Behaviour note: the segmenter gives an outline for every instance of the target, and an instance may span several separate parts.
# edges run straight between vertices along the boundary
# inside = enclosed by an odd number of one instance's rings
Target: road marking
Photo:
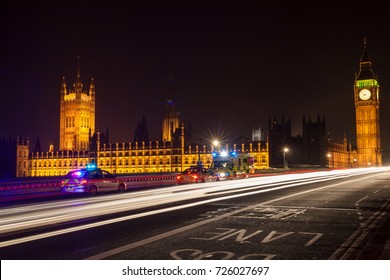
[[[307,208],[303,207],[297,209],[289,207],[272,207],[266,206],[268,207],[258,207],[247,213],[244,213],[239,216],[235,216],[236,218],[249,219],[268,219],[279,220],[277,219],[284,220],[293,217],[297,217],[298,215],[303,214],[307,211]]]
[[[373,192],[375,194],[383,190],[383,189],[387,189],[385,188],[389,187],[389,185],[385,185],[384,187],[377,190]]]
[[[150,211],[146,212],[103,221],[93,223],[81,226],[73,227],[66,229],[49,232],[0,242],[0,248],[42,239],[79,231],[87,229],[125,221],[163,213],[192,207],[219,201],[246,196],[283,189],[295,186],[304,185],[303,183],[295,183],[297,184],[292,184],[254,191],[246,193],[242,193],[228,196],[215,198],[188,204]],[[359,178],[343,182],[337,183],[285,196],[273,199],[265,202],[250,206],[245,207],[238,210],[205,220],[180,228],[161,234],[116,248],[89,257],[86,259],[101,259],[141,246],[160,240],[185,231],[223,219],[242,212],[247,211],[256,207],[264,207],[275,202],[324,189],[330,188],[341,185],[348,184],[352,182],[361,181],[361,178]],[[378,176],[378,174],[373,174],[366,177],[367,178]]]
[[[361,181],[361,177],[357,179],[351,180],[313,189],[273,199],[266,202],[250,206],[224,214],[180,228],[173,230],[145,239],[122,246],[121,246],[89,257],[85,259],[103,259],[119,253],[139,247],[171,236],[194,228],[214,222],[251,209],[258,207],[260,207],[286,199],[302,195],[324,189],[330,188],[341,185],[348,184],[354,182]],[[372,175],[367,177],[370,178],[376,175]],[[275,188],[279,189],[280,187]]]
[[[360,207],[359,205],[362,201],[367,199],[368,198],[370,197],[368,196],[366,196],[362,198],[355,203],[355,207],[357,211],[357,215],[360,222],[360,226],[362,226],[364,218]]]
[[[314,235],[312,234],[316,235],[303,246],[308,247],[315,243],[319,238],[323,236],[323,233],[319,233],[305,232],[299,232],[299,234],[300,234]]]
[[[173,259],[177,260],[181,260],[188,259],[197,260],[215,258],[216,255],[220,255],[224,257],[222,258],[218,258],[223,260],[232,259],[236,254],[232,252],[226,251],[221,251],[209,252],[203,253],[203,251],[198,249],[180,249],[170,253],[170,255]],[[269,254],[249,254],[238,257],[237,260],[254,259],[259,259],[260,256],[262,260],[270,260],[276,256],[277,255]],[[188,255],[185,254],[187,253]]]
[[[269,243],[278,239],[285,237],[294,233],[294,232],[279,233],[276,231],[271,231],[271,233],[265,238],[260,242],[263,243]]]
[[[253,243],[249,239],[256,236],[258,239],[262,239],[259,243],[269,243],[282,238],[295,234],[309,235],[313,235],[315,236],[303,245],[306,247],[310,246],[315,243],[318,239],[324,235],[323,233],[309,232],[284,232],[272,231],[264,237],[257,236],[265,231],[263,230],[257,230],[250,234],[246,235],[249,229],[220,228],[215,228],[219,232],[207,232],[203,233],[208,237],[191,237],[188,239],[196,240],[200,240],[209,241],[214,240],[221,241],[226,240],[233,237],[235,242],[244,243]]]
[[[368,234],[390,210],[390,201],[387,201],[382,205],[380,209],[370,216],[370,218],[357,229],[329,258],[329,260],[344,259],[349,259],[356,249],[358,249],[362,244],[364,240]]]

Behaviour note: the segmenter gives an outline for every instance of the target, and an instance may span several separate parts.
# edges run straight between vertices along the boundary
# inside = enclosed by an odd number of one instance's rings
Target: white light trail
[[[171,211],[182,208],[190,207],[219,200],[239,197],[272,190],[286,188],[316,182],[325,181],[352,176],[385,171],[389,171],[389,168],[366,168],[364,169],[355,169],[282,175],[276,176],[258,177],[242,180],[226,181],[210,183],[175,186],[166,188],[127,193],[76,199],[17,207],[13,207],[6,209],[0,211],[0,234],[5,234],[27,229],[47,226],[60,223],[104,215],[145,208],[159,205],[163,207],[157,212]],[[183,202],[196,198],[204,198],[208,200],[185,205],[184,204],[173,209],[164,207],[164,204]],[[141,216],[156,214],[153,210],[152,212],[144,212]],[[99,222],[95,226],[103,225],[105,222]],[[221,197],[215,198],[216,193]],[[1,242],[0,247],[5,246]],[[244,189],[246,193],[242,193]],[[63,233],[67,233],[66,229]]]

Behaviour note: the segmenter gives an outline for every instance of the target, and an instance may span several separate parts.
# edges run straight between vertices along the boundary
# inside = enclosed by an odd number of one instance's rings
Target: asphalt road
[[[386,169],[373,169],[318,172],[307,174],[292,174],[199,184],[168,187],[134,191],[121,194],[100,195],[93,197],[68,198],[15,204],[3,207],[0,211],[0,256],[1,260],[52,259],[115,259],[119,260],[132,259],[164,260],[181,259],[187,260],[200,259],[264,259],[287,260],[370,259],[389,259],[384,248],[390,236],[390,171]]]

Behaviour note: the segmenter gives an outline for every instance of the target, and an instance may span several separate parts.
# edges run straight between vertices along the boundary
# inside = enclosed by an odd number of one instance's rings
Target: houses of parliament
[[[9,171],[6,175],[0,173],[0,177],[20,177],[61,176],[74,169],[86,167],[90,163],[115,174],[154,173],[159,172],[180,172],[189,167],[195,165],[200,161],[206,166],[212,165],[212,143],[194,143],[191,139],[191,133],[186,128],[182,119],[177,114],[174,101],[169,99],[165,104],[165,114],[162,119],[161,139],[150,142],[144,118],[134,132],[134,141],[110,143],[108,133],[96,129],[95,116],[96,89],[92,78],[87,90],[81,80],[79,66],[75,82],[70,89],[64,77],[60,87],[59,150],[54,150],[53,146],[47,151],[32,151],[30,140],[18,138],[13,141],[0,140],[0,152],[5,150],[12,151],[14,170]],[[379,117],[380,103],[380,87],[367,51],[367,42],[364,38],[364,46],[353,88],[353,93],[356,117],[356,145],[352,145],[345,135],[342,141],[335,140],[327,133],[325,118],[318,115],[314,120],[303,115],[302,122],[302,135],[295,136],[291,135],[291,120],[285,119],[269,118],[268,127],[265,137],[259,130],[253,130],[251,138],[243,138],[230,143],[222,143],[221,149],[251,154],[254,158],[254,170],[267,169],[274,167],[282,167],[284,163],[283,150],[286,146],[294,151],[288,154],[288,166],[311,166],[331,168],[382,166],[382,152],[380,140],[380,121]],[[6,171],[5,155],[1,152],[0,165]]]

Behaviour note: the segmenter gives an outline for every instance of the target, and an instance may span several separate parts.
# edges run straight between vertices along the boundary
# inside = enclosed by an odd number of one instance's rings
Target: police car
[[[119,179],[115,176],[107,171],[97,168],[89,168],[79,169],[71,171],[65,176],[61,182],[61,191],[64,193],[88,193],[93,195],[102,192],[116,191],[117,192],[123,192],[127,190],[126,182]]]

